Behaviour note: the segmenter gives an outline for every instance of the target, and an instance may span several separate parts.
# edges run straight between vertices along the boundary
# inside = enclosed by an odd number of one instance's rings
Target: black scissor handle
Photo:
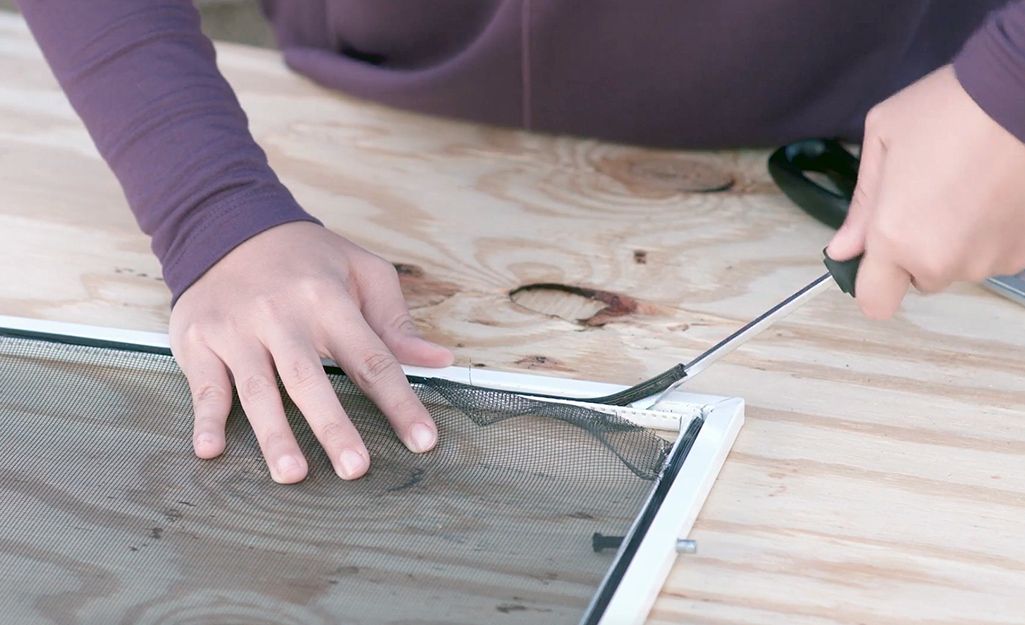
[[[770,157],[768,166],[770,175],[786,196],[808,214],[830,227],[838,229],[846,218],[857,181],[859,159],[844,148],[840,142],[832,139],[811,139],[793,143],[778,149]],[[855,284],[862,256],[843,261],[837,261],[829,257],[823,250],[824,262],[828,270],[843,292],[855,297]],[[835,190],[824,187],[808,176],[806,172],[815,172],[824,175],[834,185]]]
[[[839,228],[846,218],[857,180],[859,159],[846,150],[839,141],[831,139],[810,139],[789,144],[776,150],[769,159],[768,167],[770,175],[786,196],[803,210],[821,222],[835,229]],[[808,176],[806,172],[814,172],[825,175],[840,193],[819,184]]]

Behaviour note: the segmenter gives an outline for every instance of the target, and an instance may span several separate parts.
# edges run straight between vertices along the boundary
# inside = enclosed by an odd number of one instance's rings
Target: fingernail
[[[301,466],[294,456],[287,455],[280,458],[277,463],[278,472],[283,477],[289,477],[297,473],[301,470]]]
[[[410,434],[413,450],[420,453],[425,452],[432,448],[436,442],[436,438],[433,430],[424,424],[418,422],[411,430]]]
[[[363,455],[353,450],[349,449],[342,452],[339,459],[340,468],[343,478],[348,479],[352,479],[362,473],[366,466],[366,460]]]
[[[200,435],[196,438],[196,442],[197,446],[203,445],[204,446],[213,445],[215,442],[213,435],[206,433]]]

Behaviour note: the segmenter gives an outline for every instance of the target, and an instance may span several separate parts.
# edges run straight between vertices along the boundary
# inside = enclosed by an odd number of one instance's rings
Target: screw
[[[600,552],[605,549],[619,549],[624,537],[620,536],[605,536],[600,533],[596,532],[592,535],[592,545],[595,552]]]
[[[678,553],[693,554],[697,552],[697,543],[695,540],[685,539],[677,539],[676,549]]]

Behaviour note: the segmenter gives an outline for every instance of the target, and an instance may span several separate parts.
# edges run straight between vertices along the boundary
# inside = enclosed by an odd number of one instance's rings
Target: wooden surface
[[[789,205],[765,174],[766,153],[681,154],[496,130],[395,112],[329,93],[291,75],[271,52],[222,47],[220,60],[273,164],[304,206],[333,228],[396,263],[401,263],[413,314],[427,335],[454,348],[462,364],[629,384],[693,356],[824,271],[818,258],[831,233]],[[1025,609],[1025,364],[1023,360],[1025,309],[973,285],[961,285],[940,296],[909,298],[895,320],[868,323],[839,291],[828,292],[688,384],[696,392],[743,397],[748,403],[746,424],[694,528],[700,552],[679,558],[649,622],[807,624],[1020,622]],[[138,233],[117,185],[59,91],[20,21],[1,18],[0,37],[0,314],[165,331],[169,299],[145,237]]]

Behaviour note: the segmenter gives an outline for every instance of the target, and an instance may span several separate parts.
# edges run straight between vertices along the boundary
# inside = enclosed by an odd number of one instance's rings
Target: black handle
[[[859,159],[845,149],[840,142],[832,139],[810,139],[789,144],[776,150],[769,159],[768,168],[771,176],[786,196],[804,211],[826,225],[838,230],[846,219],[857,181]],[[831,275],[843,292],[855,296],[856,279],[861,260],[861,255],[846,261],[837,261],[829,257],[824,251],[824,262]],[[824,175],[834,188],[826,188],[808,176],[808,171]]]
[[[842,291],[854,297],[856,280],[862,257],[862,254],[845,261],[838,261],[829,257],[825,250],[823,250],[824,262],[828,270]]]
[[[776,150],[769,159],[768,167],[770,175],[786,196],[803,210],[821,222],[835,229],[840,227],[846,218],[857,180],[859,160],[842,146],[840,142],[832,139],[810,139],[789,144]],[[836,189],[829,189],[808,177],[807,172],[815,172],[823,175]]]

